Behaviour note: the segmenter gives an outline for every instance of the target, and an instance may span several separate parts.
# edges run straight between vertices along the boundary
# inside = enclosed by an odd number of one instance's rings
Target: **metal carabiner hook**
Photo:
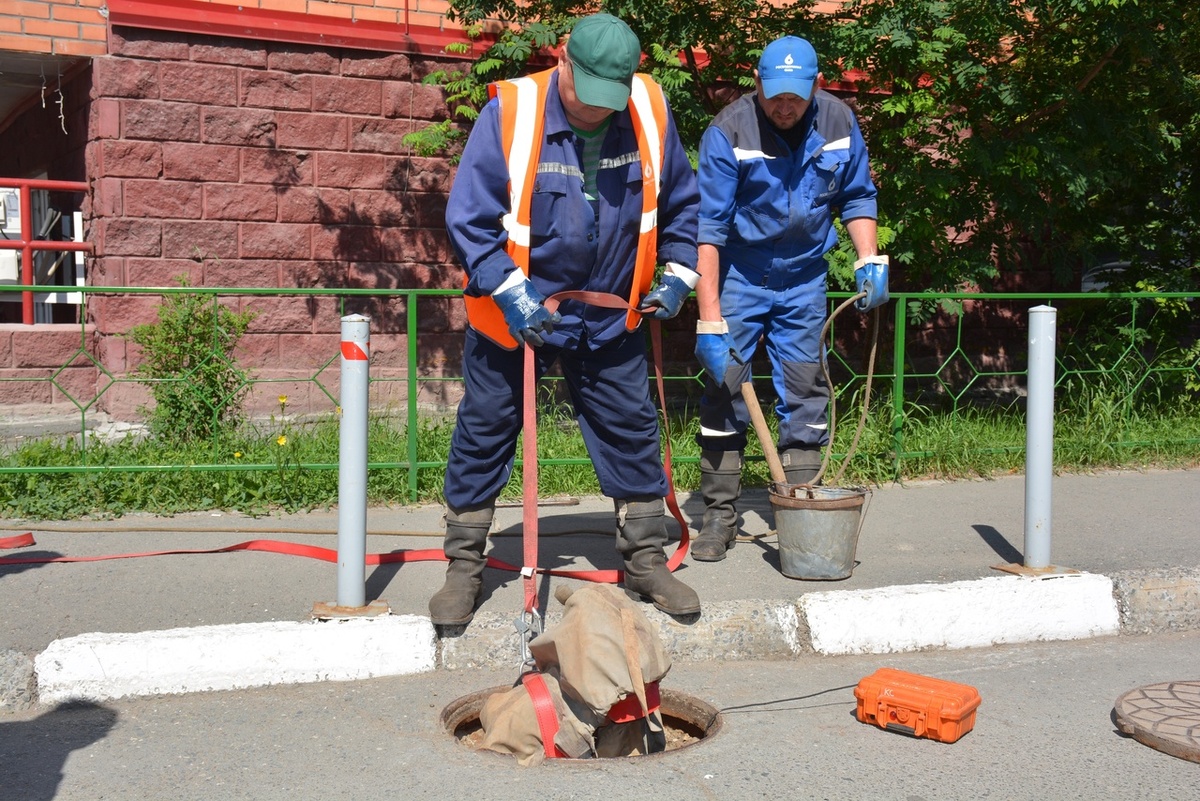
[[[533,609],[522,613],[514,621],[514,626],[518,634],[520,641],[521,660],[522,672],[535,666],[535,661],[531,653],[529,646],[532,640],[544,632],[544,619],[537,610]]]

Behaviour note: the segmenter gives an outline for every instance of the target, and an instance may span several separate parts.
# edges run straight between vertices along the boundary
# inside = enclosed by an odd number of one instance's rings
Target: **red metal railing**
[[[85,182],[63,181],[35,179],[16,179],[0,178],[0,188],[17,188],[19,192],[20,218],[20,239],[0,239],[0,250],[19,250],[21,254],[21,270],[20,283],[24,286],[31,287],[35,285],[34,261],[33,257],[34,251],[77,252],[93,253],[93,245],[89,242],[57,241],[33,239],[32,192],[38,190],[61,192],[87,192],[90,186]],[[25,325],[34,325],[34,290],[27,289],[22,292],[22,320]]]

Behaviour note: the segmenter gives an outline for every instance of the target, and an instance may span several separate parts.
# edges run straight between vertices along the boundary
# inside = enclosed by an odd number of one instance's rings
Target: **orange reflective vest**
[[[553,69],[516,79],[494,83],[489,88],[492,97],[499,97],[502,144],[508,166],[510,210],[502,219],[508,236],[506,251],[526,276],[530,275],[530,209],[543,135],[545,104]],[[633,79],[629,108],[636,132],[642,169],[642,212],[633,284],[630,296],[626,327],[633,331],[642,317],[634,309],[652,286],[657,258],[657,205],[668,123],[666,101],[661,89],[648,75],[636,74]],[[464,296],[469,323],[473,328],[507,349],[516,349],[517,343],[510,333],[499,308],[491,297]]]

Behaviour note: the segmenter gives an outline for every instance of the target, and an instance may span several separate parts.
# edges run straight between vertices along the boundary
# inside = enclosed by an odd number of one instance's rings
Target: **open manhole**
[[[662,757],[710,739],[720,731],[722,724],[720,713],[715,707],[695,697],[671,689],[661,688],[660,710],[666,735],[666,751],[639,757],[616,757],[622,759]],[[511,686],[499,686],[473,693],[454,700],[442,710],[441,723],[445,730],[464,746],[475,750],[484,737],[479,715],[486,700],[493,694],[510,690]],[[585,764],[595,761],[590,759],[560,759],[555,762]]]

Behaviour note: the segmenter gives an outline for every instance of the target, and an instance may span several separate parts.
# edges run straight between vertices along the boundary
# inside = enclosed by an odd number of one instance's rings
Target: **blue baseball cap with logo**
[[[771,42],[763,51],[759,60],[758,73],[762,83],[763,95],[768,98],[787,93],[794,94],[806,100],[811,97],[818,73],[817,56],[814,48],[807,40],[793,36],[786,36]]]

